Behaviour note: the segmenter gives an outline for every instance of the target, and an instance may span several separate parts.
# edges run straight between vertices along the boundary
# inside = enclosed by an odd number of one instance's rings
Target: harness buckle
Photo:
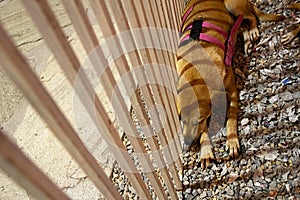
[[[195,40],[199,40],[200,35],[202,31],[202,25],[204,20],[202,19],[204,18],[201,18],[193,21],[191,30],[190,34],[190,38],[194,39]]]

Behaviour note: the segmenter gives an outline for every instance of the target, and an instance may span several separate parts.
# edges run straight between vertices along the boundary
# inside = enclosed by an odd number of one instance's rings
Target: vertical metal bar
[[[154,18],[157,24],[161,27],[167,26],[165,16],[163,11],[162,13],[163,8],[159,7],[164,2],[150,1],[152,5],[148,7],[152,8],[152,12],[154,16]],[[172,130],[177,130],[172,132],[176,133],[180,130],[180,126],[178,118],[177,109],[176,111],[175,103],[171,103],[172,109],[171,108],[173,119],[174,129]],[[164,41],[168,41],[170,43],[166,44],[166,45],[175,52],[177,48],[175,48],[173,42],[178,40],[178,38],[172,38],[175,36],[171,35],[166,35],[164,39]],[[171,85],[173,86],[175,85],[171,83],[176,83],[177,81],[177,74],[175,73],[173,74],[169,74],[170,79],[169,80]],[[175,66],[175,63],[176,55],[172,55],[175,57],[172,57],[169,53],[168,65],[171,66]],[[176,145],[175,145],[178,150],[178,152],[182,152],[182,148],[180,143],[180,139],[176,140]],[[180,159],[177,162],[177,166],[181,171],[182,167],[182,163]],[[174,94],[170,94],[172,101],[175,102],[175,99]],[[176,88],[173,88],[174,91],[176,91]],[[178,135],[177,135],[173,137],[178,137]]]

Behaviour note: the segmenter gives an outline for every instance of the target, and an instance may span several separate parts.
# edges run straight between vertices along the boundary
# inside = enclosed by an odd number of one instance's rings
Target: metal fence
[[[173,0],[89,0],[104,39],[100,42],[83,7],[81,0],[61,0],[75,29],[106,94],[115,110],[119,125],[130,142],[142,168],[135,165],[120,136],[116,126],[108,115],[100,98],[96,95],[91,82],[83,70],[78,58],[74,52],[51,8],[45,0],[22,0],[24,5],[43,38],[85,107],[86,111],[94,121],[98,129],[98,134],[102,134],[110,146],[115,158],[133,186],[137,194],[143,199],[152,199],[149,189],[149,185],[142,180],[142,174],[147,177],[158,199],[179,199],[176,192],[182,188],[179,173],[182,169],[181,158],[181,145],[179,137],[180,127],[175,104],[176,84],[175,55],[177,44],[180,17],[182,2]],[[102,194],[108,199],[122,199],[116,188],[81,140],[76,130],[66,118],[32,69],[11,39],[6,30],[0,24],[0,64],[66,149],[78,163]],[[37,199],[69,199],[63,191],[57,186],[14,145],[2,131],[0,137],[0,167],[11,177]],[[115,65],[120,79],[116,80],[115,75],[110,66]],[[133,121],[130,109],[135,113],[136,119],[141,130],[137,128],[137,124]],[[125,94],[121,91],[121,87],[125,89]]]

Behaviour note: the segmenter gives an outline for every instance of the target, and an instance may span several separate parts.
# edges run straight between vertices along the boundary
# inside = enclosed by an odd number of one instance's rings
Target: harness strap
[[[202,23],[202,27],[206,28],[210,28],[213,29],[219,33],[225,38],[229,37],[228,36],[228,35],[224,30],[217,26],[211,23],[205,21]],[[191,24],[184,30],[181,32],[184,32],[191,29],[193,27],[193,23]]]
[[[182,27],[185,22],[185,21],[192,11],[194,7],[194,5],[192,5],[186,12],[182,18],[182,20],[180,30],[182,30],[182,28]],[[182,32],[184,31],[180,31]]]
[[[236,34],[243,20],[243,15],[239,15],[239,16],[232,28],[230,32],[229,37],[226,42],[227,43],[226,46],[225,63],[226,66],[231,66],[235,48],[234,37]]]
[[[192,23],[184,30],[182,30],[183,26],[188,16],[190,15],[194,8],[194,5],[192,5],[185,13],[182,18],[181,25],[181,29],[180,27],[181,33],[182,33],[187,30],[191,29],[193,25],[193,23]],[[209,28],[211,28],[217,31],[221,34],[226,38],[228,37],[228,35],[224,30],[217,26],[208,22],[203,22],[202,27]]]
[[[182,30],[184,24],[186,20],[192,11],[194,7],[194,5],[192,5],[185,13],[182,18],[182,21],[180,31],[181,34],[186,31],[191,29],[191,32],[180,40],[179,45],[179,46],[183,45],[191,38],[195,40],[201,40],[209,42],[216,45],[223,50],[224,50],[225,54],[224,62],[226,66],[230,66],[232,64],[232,60],[234,53],[235,45],[234,41],[234,37],[239,28],[241,24],[243,19],[243,15],[240,15],[234,24],[230,31],[229,35],[221,28],[215,25],[208,22],[206,22],[202,20],[196,20],[185,28],[185,30]],[[226,41],[224,45],[219,39],[218,39],[212,36],[202,33],[201,34],[202,28],[203,27],[213,29],[222,35]]]
[[[225,46],[221,41],[216,38],[204,33],[201,33],[198,39],[199,40],[201,40],[209,42],[215,44],[223,50],[225,51],[226,50]],[[182,44],[189,40],[191,38],[189,33],[188,35],[187,35],[180,40],[180,44]]]

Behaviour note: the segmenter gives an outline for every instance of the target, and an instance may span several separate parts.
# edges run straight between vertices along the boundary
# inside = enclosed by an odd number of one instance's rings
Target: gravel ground
[[[239,135],[241,146],[241,155],[234,159],[229,158],[225,148],[226,137],[224,128],[218,131],[216,135],[212,138],[216,160],[205,170],[200,167],[199,149],[195,147],[192,151],[183,153],[184,170],[182,175],[183,191],[177,193],[180,199],[289,199],[300,199],[300,130],[299,116],[300,92],[300,52],[299,36],[291,44],[283,46],[280,41],[282,35],[296,27],[300,20],[300,12],[283,9],[286,5],[300,1],[259,0],[254,3],[262,10],[269,13],[276,13],[285,15],[287,19],[282,22],[261,22],[259,26],[261,37],[250,56],[245,57],[242,49],[243,45],[239,39],[236,55],[234,61],[234,66],[240,96],[239,119]],[[133,188],[128,182],[124,174],[116,165],[112,174],[112,179],[125,199],[137,199]],[[128,144],[125,138],[124,143]]]

